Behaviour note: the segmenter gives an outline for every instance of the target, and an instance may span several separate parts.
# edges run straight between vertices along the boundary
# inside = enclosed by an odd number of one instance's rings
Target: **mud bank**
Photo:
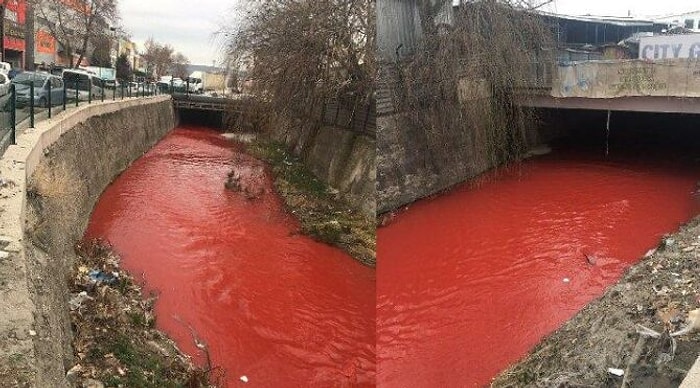
[[[73,366],[72,335],[68,306],[69,298],[68,279],[75,261],[74,245],[81,237],[93,207],[105,187],[134,160],[138,158],[175,125],[175,116],[168,96],[89,105],[44,122],[18,136],[18,144],[9,148],[2,160],[2,178],[8,182],[2,189],[1,204],[3,213],[0,234],[4,251],[9,253],[0,263],[0,334],[5,339],[0,348],[0,386],[19,386],[64,387],[70,385],[65,377],[67,370]]]
[[[607,290],[603,296],[591,303],[555,332],[543,340],[521,361],[499,375],[493,382],[492,387],[552,387],[575,386],[617,387],[623,386],[640,387],[679,387],[700,353],[700,334],[698,330],[671,338],[669,334],[689,325],[688,313],[700,307],[700,295],[697,288],[700,277],[698,270],[700,255],[700,215],[674,233],[665,237],[654,251],[650,251],[643,260],[631,267],[617,284]],[[662,334],[658,339],[640,334],[640,325]],[[625,374],[620,377],[610,371]]]

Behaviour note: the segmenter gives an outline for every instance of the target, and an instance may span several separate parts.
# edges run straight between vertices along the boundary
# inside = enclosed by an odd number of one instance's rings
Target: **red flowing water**
[[[145,283],[146,291],[156,291],[159,295],[156,305],[157,326],[173,337],[181,348],[201,363],[204,357],[194,343],[194,337],[208,345],[213,365],[224,368],[229,386],[241,385],[240,376],[246,376],[252,387],[373,386],[375,373],[375,273],[337,249],[316,242],[299,234],[297,222],[284,211],[280,201],[271,189],[271,179],[265,178],[266,193],[255,200],[225,189],[224,184],[233,159],[243,161],[250,158],[216,132],[202,128],[182,127],[176,129],[124,172],[103,194],[92,215],[85,237],[106,239],[122,257],[124,267]]]
[[[441,196],[416,203],[378,231],[377,341],[378,385],[384,387],[475,387],[488,385],[491,378],[521,357],[547,334],[553,331],[617,280],[626,269],[657,244],[664,233],[671,232],[700,210],[693,195],[699,175],[696,169],[655,162],[604,161],[585,158],[549,156],[483,177],[479,182],[460,186]]]

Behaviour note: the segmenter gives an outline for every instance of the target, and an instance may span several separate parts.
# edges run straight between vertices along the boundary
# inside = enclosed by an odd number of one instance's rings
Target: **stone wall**
[[[296,156],[300,156],[312,173],[338,191],[351,203],[369,217],[375,217],[376,211],[376,157],[376,142],[373,136],[368,134],[330,126],[320,126],[315,123],[301,121],[288,126],[287,130],[276,134],[278,139],[285,142]]]
[[[472,133],[446,129],[432,131],[416,126],[402,126],[399,114],[378,117],[377,169],[377,210],[379,214],[396,209],[401,206],[438,192],[475,176],[492,167],[484,154],[477,151]]]
[[[400,114],[388,114],[378,117],[377,168],[377,213],[382,214],[449,188],[479,175],[490,169],[497,167],[497,162],[491,158],[483,145],[483,136],[480,132],[479,123],[473,123],[465,129],[443,128],[424,128],[414,125],[402,125]],[[552,118],[552,112],[537,111],[540,121],[535,121],[525,134],[527,146],[533,153],[540,152],[540,146],[567,134],[568,130],[558,124],[558,120]],[[528,152],[525,157],[532,154]]]
[[[10,340],[0,342],[0,386],[69,387],[64,374],[75,363],[71,347],[72,333],[70,329],[67,281],[75,257],[73,246],[82,236],[94,205],[107,185],[133,161],[142,155],[175,126],[176,120],[169,97],[161,96],[151,98],[94,104],[63,113],[18,136],[18,144],[9,148],[1,160],[2,178],[12,181],[12,185],[5,188],[11,192],[0,197],[3,213],[0,229],[1,246],[10,256],[0,264],[0,291],[6,298],[0,298],[0,336]]]

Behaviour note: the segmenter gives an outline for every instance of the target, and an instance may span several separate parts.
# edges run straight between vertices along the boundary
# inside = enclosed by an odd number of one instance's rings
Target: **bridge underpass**
[[[700,98],[694,97],[666,97],[654,96],[640,97],[636,96],[608,98],[595,98],[573,97],[559,98],[546,95],[538,95],[528,94],[527,96],[523,96],[520,101],[522,105],[537,108],[560,109],[575,109],[607,111],[649,112],[660,113],[700,114]]]
[[[521,88],[520,101],[522,105],[538,108],[565,109],[667,113],[684,113],[695,114],[700,113],[700,73],[696,70],[700,64],[697,60],[684,59],[653,62],[641,60],[619,60],[574,62],[558,65],[551,71],[546,71],[542,74],[555,74],[552,78],[533,77],[529,84],[538,86]]]
[[[529,83],[537,86],[521,88],[518,96],[519,104],[537,109],[543,122],[537,132],[528,135],[531,144],[548,143],[555,139],[576,138],[574,142],[584,145],[607,145],[613,148],[618,147],[635,148],[644,144],[650,149],[664,148],[692,154],[692,147],[700,146],[700,133],[696,130],[700,112],[700,75],[696,70],[698,63],[694,60],[680,60],[657,62],[634,60],[600,61],[574,62],[557,66],[553,72],[543,72],[555,75],[549,79],[534,78]]]
[[[540,133],[544,135],[545,142],[554,144],[562,142],[577,146],[576,149],[604,152],[607,143],[610,152],[630,152],[636,150],[645,150],[649,152],[663,151],[693,158],[700,146],[700,132],[697,125],[700,116],[693,113],[669,113],[630,111],[611,111],[608,128],[608,111],[589,109],[537,108],[540,121]]]
[[[178,116],[180,123],[187,124],[195,124],[222,129],[239,115],[246,100],[241,98],[232,98],[216,97],[192,94],[176,93],[172,95],[173,105]]]

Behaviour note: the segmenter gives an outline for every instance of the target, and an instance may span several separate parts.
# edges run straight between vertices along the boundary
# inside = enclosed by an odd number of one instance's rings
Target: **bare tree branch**
[[[375,70],[375,18],[374,1],[370,0],[277,0],[269,1],[249,0],[244,4],[245,16],[240,29],[221,31],[228,36],[227,55],[248,65],[249,77],[254,80],[256,93],[265,96],[282,110],[299,111],[307,109],[313,99],[349,93],[367,98],[372,94]]]
[[[40,22],[54,37],[59,44],[63,47],[65,54],[69,59],[71,67],[79,65],[88,53],[89,45],[97,36],[105,34],[111,24],[116,24],[119,19],[117,7],[117,0],[35,0],[35,8],[41,18]],[[79,60],[75,64],[72,56],[79,53]]]

